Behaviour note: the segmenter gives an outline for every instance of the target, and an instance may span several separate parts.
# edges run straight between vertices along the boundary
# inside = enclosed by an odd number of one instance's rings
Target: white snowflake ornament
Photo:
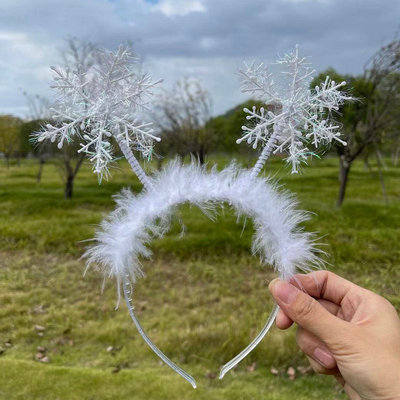
[[[121,46],[116,52],[108,51],[100,51],[97,55],[98,62],[86,70],[79,68],[73,71],[67,69],[51,67],[55,74],[52,88],[58,93],[58,99],[52,110],[54,123],[47,124],[44,130],[37,134],[37,141],[50,140],[58,143],[58,148],[62,148],[65,142],[69,143],[73,140],[79,140],[81,148],[78,152],[86,153],[93,165],[93,170],[100,178],[109,176],[108,164],[114,160],[113,138],[143,184],[147,179],[131,150],[138,150],[146,158],[151,156],[154,141],[161,140],[154,135],[151,123],[142,122],[140,118],[141,112],[146,109],[152,94],[152,89],[161,81],[153,81],[149,75],[137,72],[136,59],[128,48]]]
[[[242,127],[243,135],[236,143],[246,142],[256,148],[260,145],[262,149],[260,157],[253,171],[254,175],[258,175],[266,161],[272,154],[281,153],[288,153],[286,161],[291,164],[292,173],[297,173],[299,164],[313,154],[315,149],[335,141],[346,144],[340,137],[339,125],[333,122],[331,115],[333,111],[339,111],[340,105],[352,98],[340,90],[347,82],[336,83],[327,76],[325,82],[311,90],[310,85],[315,72],[305,58],[299,56],[298,45],[294,50],[276,62],[282,71],[277,80],[278,84],[273,80],[273,75],[264,64],[253,64],[240,71],[242,78],[242,92],[252,94],[266,104],[258,110],[255,106],[250,110],[245,107],[246,117],[250,124]]]

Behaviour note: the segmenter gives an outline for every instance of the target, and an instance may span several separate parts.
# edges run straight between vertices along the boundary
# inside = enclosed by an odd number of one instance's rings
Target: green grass
[[[140,186],[124,162],[117,166],[110,181],[99,186],[89,166],[85,165],[77,178],[74,199],[64,201],[62,184],[55,164],[46,164],[41,185],[35,182],[37,164],[32,160],[26,160],[21,167],[0,168],[0,346],[4,351],[0,356],[0,399],[159,399],[168,398],[191,399],[310,399],[314,398],[335,399],[344,398],[330,378],[311,375],[301,375],[292,383],[284,372],[278,378],[269,373],[272,366],[283,372],[290,366],[306,365],[306,360],[294,343],[294,328],[284,333],[274,329],[251,355],[221,381],[214,378],[220,366],[243,349],[260,329],[272,305],[266,286],[275,274],[249,254],[253,227],[248,222],[242,234],[243,224],[225,207],[215,224],[194,207],[181,207],[179,216],[187,229],[181,238],[181,225],[176,221],[168,235],[152,244],[154,255],[152,260],[143,261],[147,277],[137,283],[135,298],[136,309],[145,328],[156,344],[171,358],[195,376],[199,387],[196,391],[159,361],[146,346],[135,329],[123,304],[115,312],[116,292],[114,282],[109,281],[101,294],[102,277],[94,270],[83,277],[84,263],[79,258],[87,244],[81,241],[92,237],[96,225],[114,206],[111,196],[127,185],[139,192]],[[383,201],[378,178],[364,171],[362,164],[356,164],[351,173],[347,197],[341,210],[334,207],[338,188],[336,159],[326,159],[315,163],[298,176],[290,175],[280,160],[274,161],[270,167],[273,175],[286,187],[296,193],[301,207],[315,213],[305,229],[318,232],[332,270],[383,295],[400,308],[399,281],[400,241],[400,170],[389,166],[385,172],[389,203]],[[34,360],[37,346],[46,346],[50,361],[47,365]],[[35,325],[46,327],[42,337],[38,335]],[[211,161],[223,165],[225,160],[220,157]]]

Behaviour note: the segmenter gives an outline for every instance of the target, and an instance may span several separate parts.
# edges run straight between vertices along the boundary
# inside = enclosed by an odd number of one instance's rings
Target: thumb
[[[288,317],[300,326],[313,334],[325,343],[329,347],[334,347],[338,339],[343,336],[344,330],[348,328],[348,324],[328,311],[317,301],[306,293],[301,291],[289,283],[275,278],[269,285],[269,289],[278,304]]]

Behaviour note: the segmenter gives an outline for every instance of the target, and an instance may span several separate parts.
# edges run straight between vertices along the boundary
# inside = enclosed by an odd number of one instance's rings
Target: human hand
[[[268,287],[280,308],[276,322],[279,329],[287,329],[295,322],[298,326],[296,341],[304,352],[314,370],[318,373],[333,375],[343,386],[350,399],[400,400],[400,320],[394,307],[385,298],[327,271],[317,271],[306,275],[298,274],[288,283],[275,278]]]

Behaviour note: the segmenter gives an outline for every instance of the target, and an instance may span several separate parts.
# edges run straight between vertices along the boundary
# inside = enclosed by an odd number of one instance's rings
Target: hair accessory
[[[163,361],[195,387],[195,380],[163,354],[145,333],[135,313],[133,304],[134,284],[142,274],[140,258],[150,256],[148,245],[154,237],[160,237],[167,232],[177,206],[186,203],[195,204],[207,214],[221,204],[228,203],[238,215],[245,215],[253,220],[255,228],[252,250],[277,271],[281,279],[289,280],[298,270],[307,271],[321,263],[313,244],[313,235],[302,230],[299,224],[308,218],[308,214],[296,209],[297,204],[289,193],[280,191],[270,179],[257,177],[269,156],[278,152],[288,152],[287,160],[292,166],[292,172],[297,172],[299,164],[315,153],[308,148],[309,144],[315,148],[335,140],[340,141],[338,127],[329,122],[331,110],[337,111],[342,102],[350,98],[338,90],[345,82],[338,84],[328,79],[314,90],[308,89],[313,72],[303,58],[299,58],[297,47],[277,63],[286,68],[282,71],[288,86],[277,87],[272,80],[272,74],[262,65],[252,65],[243,71],[243,91],[258,95],[266,105],[260,109],[244,110],[251,125],[242,127],[244,135],[238,142],[245,140],[255,148],[260,144],[263,150],[253,170],[243,169],[233,163],[219,172],[213,167],[210,172],[195,162],[186,166],[175,160],[161,171],[147,176],[133,154],[132,147],[146,155],[151,153],[153,140],[158,140],[147,123],[140,123],[134,113],[144,108],[155,84],[148,75],[138,75],[131,70],[127,62],[131,55],[126,49],[120,48],[116,53],[104,52],[101,64],[88,75],[56,69],[56,88],[63,94],[54,111],[58,119],[57,127],[49,124],[44,131],[37,134],[38,141],[46,139],[58,140],[59,146],[77,136],[82,142],[80,150],[89,154],[95,172],[101,176],[108,171],[107,164],[113,159],[111,141],[113,137],[145,188],[137,195],[126,189],[116,196],[117,207],[102,223],[94,238],[96,243],[86,251],[87,266],[96,265],[108,276],[116,278],[119,298],[121,287],[132,319],[143,339]],[[220,379],[255,348],[272,326],[278,311],[276,304],[262,330],[247,348],[221,368]]]

